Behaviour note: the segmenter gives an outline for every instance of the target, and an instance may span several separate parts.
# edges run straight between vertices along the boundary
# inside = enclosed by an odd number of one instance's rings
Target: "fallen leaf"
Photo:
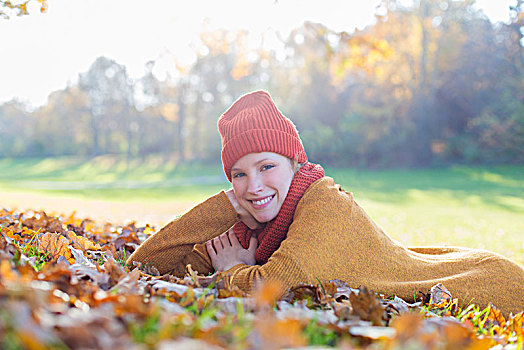
[[[96,244],[86,238],[81,236],[77,236],[74,231],[68,231],[67,235],[70,240],[71,240],[73,247],[83,250],[84,252],[88,250],[100,250],[101,248],[99,244]]]
[[[411,304],[408,303],[404,300],[396,296],[391,300],[388,300],[384,305],[387,312],[393,312],[396,314],[400,314],[407,313],[414,309],[418,310],[422,309],[420,307],[421,303],[419,302]]]
[[[290,303],[297,300],[308,300],[312,306],[321,306],[321,294],[318,286],[307,284],[300,284],[296,286],[291,288],[290,288],[286,294],[281,298]]]
[[[451,300],[452,296],[450,292],[440,283],[439,283],[435,285],[430,289],[430,299],[429,303],[434,304],[438,304],[442,302],[444,300]]]
[[[136,294],[140,293],[140,289],[138,285],[138,280],[140,276],[140,272],[138,269],[134,269],[134,270],[127,274],[122,277],[118,282],[111,290],[112,291],[119,294]]]
[[[71,257],[71,253],[68,247],[70,241],[57,232],[46,232],[43,236],[39,238],[39,250],[48,253],[53,257],[64,256],[68,261]]]
[[[255,299],[258,307],[261,308],[272,307],[276,305],[277,298],[280,296],[281,288],[282,288],[280,283],[276,281],[265,281],[267,282],[260,283],[257,287],[255,293]]]
[[[489,315],[488,317],[493,323],[498,325],[502,328],[506,325],[506,321],[501,311],[497,309],[494,305],[490,303]]]
[[[90,267],[94,267],[95,265],[85,257],[82,250],[73,248],[72,246],[69,246],[69,248],[73,257],[74,257],[76,265],[77,264],[84,265]]]
[[[126,274],[125,270],[122,267],[114,258],[110,257],[109,257],[103,266],[104,271],[106,272],[109,277],[109,288],[117,284]]]
[[[384,318],[385,308],[381,304],[381,303],[374,292],[370,291],[365,287],[361,287],[358,294],[352,292],[349,296],[350,301],[353,309],[353,313],[363,320],[370,321],[373,325],[378,326],[384,325],[383,316]]]
[[[508,322],[508,328],[512,331],[516,333],[517,339],[520,343],[523,343],[524,339],[524,311],[521,312],[515,315],[510,315]]]
[[[295,319],[284,319],[282,320],[269,317],[263,317],[257,319],[255,323],[255,329],[257,334],[260,337],[258,345],[262,349],[277,349],[289,347],[297,347],[306,345],[306,341],[302,334],[302,326],[300,321]]]

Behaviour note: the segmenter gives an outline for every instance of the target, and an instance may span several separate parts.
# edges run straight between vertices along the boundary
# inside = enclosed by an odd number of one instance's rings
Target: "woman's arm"
[[[339,188],[333,185],[329,190],[325,184],[320,186],[313,185],[304,195],[297,207],[292,224],[288,231],[287,237],[282,243],[280,247],[270,258],[265,265],[254,265],[246,263],[238,263],[228,268],[224,273],[230,275],[231,282],[247,292],[251,292],[257,283],[262,280],[267,281],[277,281],[281,288],[282,294],[289,288],[302,283],[318,284],[318,280],[324,281],[326,276],[324,271],[330,268],[325,262],[337,258],[332,256],[335,247],[341,242],[333,236],[337,235],[332,226],[324,224],[333,212],[333,207],[329,204],[332,199],[340,196]],[[344,201],[346,208],[336,208],[350,213],[351,201]],[[209,255],[213,261],[213,255],[208,246]],[[338,223],[343,227],[347,223]]]
[[[193,267],[203,273],[209,272],[202,270],[207,266],[211,266],[209,258],[193,250],[194,245],[203,243],[225,232],[240,219],[225,192],[221,191],[193,208],[182,216],[174,220],[143,242],[133,254],[125,262],[131,267],[134,260],[143,264],[151,265],[158,269],[161,274],[169,273],[183,276],[186,263],[192,263]]]

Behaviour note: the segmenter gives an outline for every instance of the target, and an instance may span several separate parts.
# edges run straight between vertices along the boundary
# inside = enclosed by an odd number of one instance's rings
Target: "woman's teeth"
[[[272,199],[272,196],[268,196],[270,197],[267,197],[261,200],[257,201],[251,201],[255,204],[258,205],[262,205],[268,202]]]

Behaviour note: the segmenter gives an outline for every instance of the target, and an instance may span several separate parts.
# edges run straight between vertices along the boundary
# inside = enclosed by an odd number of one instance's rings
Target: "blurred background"
[[[109,219],[141,218],[162,225],[194,203],[228,185],[220,168],[220,139],[215,125],[218,118],[237,97],[255,89],[268,89],[282,112],[296,123],[310,160],[325,165],[329,174],[354,194],[379,223],[398,238],[411,244],[448,243],[484,247],[521,259],[523,254],[524,206],[524,1],[468,0],[296,1],[291,0],[229,1],[64,1],[0,1],[0,6],[0,198],[0,206],[55,208],[59,210],[81,210],[82,204],[75,199],[98,200],[84,213]],[[141,204],[134,211],[118,202]]]

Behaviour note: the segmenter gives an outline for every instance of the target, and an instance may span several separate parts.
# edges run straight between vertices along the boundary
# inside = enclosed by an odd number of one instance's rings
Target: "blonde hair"
[[[290,162],[293,173],[296,174],[305,163],[299,163],[297,157],[295,157],[295,159],[288,158]]]

